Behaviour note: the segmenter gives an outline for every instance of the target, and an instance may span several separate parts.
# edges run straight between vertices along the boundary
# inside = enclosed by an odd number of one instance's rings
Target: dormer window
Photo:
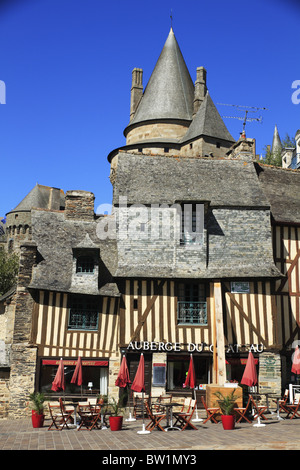
[[[199,203],[194,202],[190,203],[185,203],[181,204],[181,237],[180,244],[185,245],[196,244],[201,245],[203,244],[204,230],[204,203]]]
[[[95,267],[95,261],[93,257],[91,256],[80,256],[77,258],[76,267],[76,273],[83,273],[90,274],[94,273]]]

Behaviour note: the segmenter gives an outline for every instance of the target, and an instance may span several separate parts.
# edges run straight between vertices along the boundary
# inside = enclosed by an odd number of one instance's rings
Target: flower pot
[[[123,416],[110,416],[109,419],[110,427],[111,431],[118,431],[122,429],[122,426]]]
[[[38,428],[42,427],[44,423],[44,419],[45,415],[43,413],[39,414],[37,414],[37,412],[33,410],[32,411],[32,424],[34,428]]]
[[[234,429],[235,423],[235,416],[233,415],[222,415],[221,418],[224,431],[225,430],[230,430]]]

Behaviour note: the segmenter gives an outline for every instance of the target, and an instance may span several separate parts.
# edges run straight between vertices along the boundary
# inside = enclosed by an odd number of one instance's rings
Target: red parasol
[[[141,355],[139,365],[133,382],[131,386],[131,390],[137,392],[145,392],[144,373],[144,357],[142,352]]]
[[[293,362],[291,372],[295,374],[300,374],[300,351],[298,346],[296,346],[295,351],[293,355]]]
[[[61,357],[58,369],[52,384],[51,390],[55,391],[64,390],[65,390],[64,370],[64,367],[63,360]]]
[[[145,370],[144,365],[144,357],[142,352],[141,355],[139,365],[133,382],[131,386],[131,390],[137,392],[142,392],[142,405],[144,404],[144,394],[145,390],[144,373]],[[141,431],[136,431],[140,434],[147,434],[151,432],[145,428],[144,419],[144,406],[142,406],[143,415],[143,426]]]
[[[248,357],[241,383],[242,384],[248,385],[249,387],[253,386],[258,383],[257,382],[257,375],[254,358],[250,350]]]
[[[74,383],[81,387],[82,384],[82,366],[81,357],[79,356],[71,381],[71,383]]]
[[[187,387],[188,386],[192,389],[194,389],[194,397],[196,401],[196,389],[195,391],[196,383],[196,377],[194,365],[193,358],[192,354],[190,354],[190,360],[189,367],[186,379],[184,384],[183,387]],[[203,419],[198,417],[197,401],[196,403],[196,417],[192,420],[198,422],[204,421],[203,420]]]
[[[116,380],[115,385],[119,387],[124,388],[129,384],[131,383],[129,376],[129,373],[126,358],[127,357],[123,356],[121,364],[119,373]]]
[[[190,360],[188,372],[184,385],[184,387],[188,386],[193,389],[195,388],[196,382],[195,370],[194,368],[193,357],[191,353],[190,358]]]

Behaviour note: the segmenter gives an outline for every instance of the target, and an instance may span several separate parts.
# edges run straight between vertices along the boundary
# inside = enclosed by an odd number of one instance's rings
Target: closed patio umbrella
[[[71,379],[71,383],[77,384],[78,386],[82,386],[83,380],[82,377],[82,363],[81,358],[79,355],[77,362],[73,375]],[[81,388],[81,396],[82,394],[82,387]]]
[[[126,357],[125,358],[125,354],[122,359],[120,369],[116,380],[115,385],[121,388],[124,388],[131,383],[130,379],[129,374]],[[136,421],[134,420],[136,419],[131,416],[130,407],[130,393],[129,395],[129,418],[125,420],[128,421]]]
[[[258,381],[257,379],[257,375],[255,363],[253,355],[250,350],[248,357],[246,365],[241,382],[241,384],[247,385],[250,387],[256,385]],[[260,417],[258,417],[258,423],[253,425],[255,427],[265,427],[265,424],[261,424]]]
[[[63,359],[61,357],[59,364],[54,380],[53,379],[51,390],[56,391],[63,390],[64,392],[65,388],[64,369]]]
[[[186,379],[184,384],[184,388],[185,387],[189,386],[193,391],[194,397],[196,401],[196,393],[195,389],[196,383],[196,376],[194,366],[193,357],[191,353],[190,356],[190,360],[189,367]],[[200,422],[204,420],[198,417],[197,400],[196,402],[196,417],[192,421],[196,422]]]
[[[250,350],[248,357],[246,365],[241,382],[242,384],[247,385],[250,387],[256,385],[257,383],[257,375],[255,363],[253,355]]]
[[[137,433],[142,434],[147,434],[151,432],[145,429],[144,418],[144,394],[145,390],[144,373],[144,357],[142,352],[141,355],[138,368],[133,382],[131,386],[131,390],[134,391],[138,392],[142,392],[142,405],[143,421],[143,425],[142,430],[137,432]]]
[[[299,373],[300,375],[300,350],[298,346],[296,346],[295,351],[293,355],[293,362],[291,372],[298,375]]]
[[[186,387],[188,386],[193,389],[195,388],[196,383],[196,379],[194,367],[193,358],[192,353],[190,356],[190,360],[188,372],[185,382],[184,386]]]
[[[130,383],[131,383],[129,376],[129,373],[126,359],[125,354],[122,359],[122,360],[119,372],[116,380],[115,385],[119,387],[124,388]]]

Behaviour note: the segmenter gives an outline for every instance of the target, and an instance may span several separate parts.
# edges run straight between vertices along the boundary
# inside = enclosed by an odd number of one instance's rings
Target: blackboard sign
[[[166,364],[164,363],[154,363],[153,366],[153,386],[165,386],[166,378]]]

